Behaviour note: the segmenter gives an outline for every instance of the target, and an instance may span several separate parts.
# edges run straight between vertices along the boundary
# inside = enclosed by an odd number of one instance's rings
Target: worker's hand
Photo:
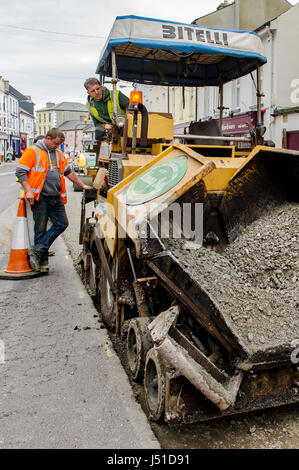
[[[91,190],[94,189],[90,186],[84,184],[82,188],[83,189],[87,190]]]
[[[35,204],[34,203],[34,196],[32,191],[30,190],[26,192],[25,195],[26,199],[30,204],[31,205]]]
[[[108,124],[105,124],[104,126],[104,130],[107,136],[108,135],[112,133],[112,125]]]

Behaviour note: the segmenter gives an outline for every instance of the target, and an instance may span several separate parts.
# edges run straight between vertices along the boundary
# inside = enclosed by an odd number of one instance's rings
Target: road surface
[[[0,279],[0,376],[1,388],[0,411],[0,448],[36,449],[45,448],[148,449],[159,449],[160,447],[140,406],[134,399],[130,384],[90,298],[74,268],[72,260],[62,237],[54,242],[56,255],[50,259],[50,275],[42,277],[16,281]],[[5,189],[13,179],[13,175],[1,168],[1,199],[6,201],[1,207],[0,230],[0,269],[6,266],[10,252],[9,248],[18,202],[13,200],[18,194],[18,184],[6,194]]]

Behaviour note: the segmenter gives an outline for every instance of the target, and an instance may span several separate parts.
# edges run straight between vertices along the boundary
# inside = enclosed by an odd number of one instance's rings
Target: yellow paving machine
[[[96,168],[90,170],[96,188],[91,192],[83,191],[80,240],[83,247],[80,259],[84,279],[97,303],[106,326],[126,342],[127,364],[133,380],[143,381],[146,402],[151,419],[177,423],[187,423],[286,404],[299,402],[299,373],[297,369],[296,341],[299,337],[298,306],[298,238],[295,233],[298,214],[299,152],[270,147],[265,143],[261,111],[261,67],[266,63],[259,36],[252,32],[222,30],[134,16],[117,17],[101,55],[97,70],[102,84],[106,76],[112,79],[114,103],[113,133],[107,142],[101,145]],[[197,134],[174,135],[172,114],[146,111],[139,90],[132,91],[126,116],[118,116],[116,101],[117,83],[120,79],[150,85],[192,87],[219,86],[219,114],[218,131],[207,136],[197,127]],[[248,137],[221,136],[224,109],[223,90],[225,83],[256,71],[258,124]],[[93,217],[86,218],[86,203],[94,205]]]

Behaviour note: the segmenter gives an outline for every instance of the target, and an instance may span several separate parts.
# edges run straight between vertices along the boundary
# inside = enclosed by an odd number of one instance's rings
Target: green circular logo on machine
[[[137,177],[137,179],[130,184],[127,190],[126,197],[126,203],[129,205],[135,205],[144,203],[156,198],[170,190],[172,188],[182,179],[186,172],[187,168],[187,158],[184,156],[179,156],[156,164]]]

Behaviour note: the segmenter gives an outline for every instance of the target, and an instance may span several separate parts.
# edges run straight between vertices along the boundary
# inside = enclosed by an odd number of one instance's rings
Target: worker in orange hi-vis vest
[[[68,221],[64,205],[67,201],[65,178],[66,177],[81,188],[86,190],[93,189],[89,186],[84,184],[75,173],[71,169],[63,152],[59,148],[64,141],[64,134],[58,129],[54,128],[49,130],[44,139],[37,142],[32,146],[27,148],[24,152],[17,165],[16,172],[16,176],[24,189],[26,199],[30,203],[34,221],[34,245],[30,251],[30,262],[32,269],[46,273],[49,272],[48,257],[48,252],[49,248],[56,239],[68,226]],[[52,223],[51,227],[47,230],[47,224],[49,218]]]

